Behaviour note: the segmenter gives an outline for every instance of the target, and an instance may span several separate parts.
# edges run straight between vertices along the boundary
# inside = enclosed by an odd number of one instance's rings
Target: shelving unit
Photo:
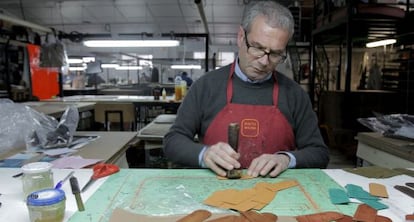
[[[311,46],[311,86],[310,95],[317,107],[320,123],[327,125],[334,131],[339,132],[337,138],[348,138],[347,142],[355,144],[354,137],[358,131],[364,130],[363,126],[357,122],[357,118],[373,116],[373,111],[384,113],[400,113],[408,111],[413,112],[412,108],[413,104],[407,102],[413,100],[411,91],[414,87],[412,84],[405,85],[406,79],[412,76],[412,71],[402,73],[402,63],[391,57],[399,55],[387,52],[385,60],[378,61],[384,74],[382,80],[383,88],[379,90],[357,90],[355,78],[364,78],[355,73],[360,71],[360,64],[352,64],[361,61],[354,58],[355,53],[363,51],[366,43],[391,38],[395,38],[403,35],[402,30],[407,31],[412,30],[409,22],[405,21],[414,5],[408,0],[406,4],[400,4],[396,1],[392,4],[378,3],[379,1],[367,1],[349,0],[345,1],[315,0],[314,5],[313,28]],[[338,67],[335,74],[335,90],[327,90],[328,87],[316,88],[324,83],[319,80],[328,79],[333,73],[321,73],[317,60],[329,61],[334,64],[337,58]],[[326,46],[337,47],[339,52],[336,58],[324,55],[320,50]],[[410,44],[410,38],[406,38],[404,45]],[[336,144],[347,143],[339,139]],[[394,48],[396,49],[404,46],[399,45]],[[325,90],[319,93],[320,89]]]

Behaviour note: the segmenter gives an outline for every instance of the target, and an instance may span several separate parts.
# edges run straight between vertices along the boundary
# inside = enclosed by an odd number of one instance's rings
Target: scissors
[[[87,190],[91,184],[92,184],[97,180],[100,178],[105,177],[118,172],[121,169],[116,165],[112,164],[98,163],[93,168],[93,174],[89,180],[82,189],[81,192],[83,192]]]

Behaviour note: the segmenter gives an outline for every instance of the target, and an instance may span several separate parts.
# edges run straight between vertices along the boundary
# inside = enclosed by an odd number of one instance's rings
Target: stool
[[[95,104],[94,114],[94,118],[95,122],[100,123],[106,126],[110,122],[118,123],[122,124],[122,130],[133,131],[136,129],[136,114],[135,107],[133,103],[122,103],[117,101],[115,102],[99,102]],[[130,126],[126,126],[127,123]],[[109,127],[105,127],[105,129]]]
[[[124,128],[123,123],[124,125],[123,116],[123,112],[120,110],[105,110],[105,122],[107,131],[111,130],[110,129],[109,126],[109,117],[108,119],[109,114],[117,114],[119,115],[120,125],[120,131],[124,131]]]

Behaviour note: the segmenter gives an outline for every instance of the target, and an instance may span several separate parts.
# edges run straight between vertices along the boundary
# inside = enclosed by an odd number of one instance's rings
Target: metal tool
[[[72,176],[70,179],[70,181],[72,192],[75,196],[76,201],[77,205],[79,211],[83,211],[85,210],[83,202],[81,197],[79,185],[76,177]]]
[[[90,185],[94,183],[97,179],[116,173],[120,170],[118,166],[113,164],[97,163],[93,168],[93,174],[90,179],[82,189],[81,192],[83,192],[87,190]]]
[[[238,149],[238,144],[239,134],[240,128],[238,123],[230,123],[228,127],[228,143],[237,153]],[[226,177],[230,179],[237,179],[241,178],[242,174],[242,170],[240,169],[234,169],[228,171]]]
[[[56,184],[55,189],[60,189],[67,180],[73,175],[75,171],[71,171],[64,179],[60,181]]]

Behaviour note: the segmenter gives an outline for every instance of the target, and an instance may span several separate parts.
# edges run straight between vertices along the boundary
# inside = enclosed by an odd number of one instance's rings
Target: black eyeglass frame
[[[267,52],[264,50],[256,47],[249,44],[247,37],[247,32],[248,31],[244,30],[244,35],[245,43],[247,47],[247,52],[253,56],[260,58],[266,55],[267,55],[268,59],[270,62],[274,62],[278,64],[284,63],[286,61],[287,57],[288,56],[279,53],[271,52]],[[249,51],[250,48],[253,48],[257,50],[257,52],[262,52],[262,55],[252,55]],[[272,61],[271,57],[274,58],[279,59],[276,61]]]

